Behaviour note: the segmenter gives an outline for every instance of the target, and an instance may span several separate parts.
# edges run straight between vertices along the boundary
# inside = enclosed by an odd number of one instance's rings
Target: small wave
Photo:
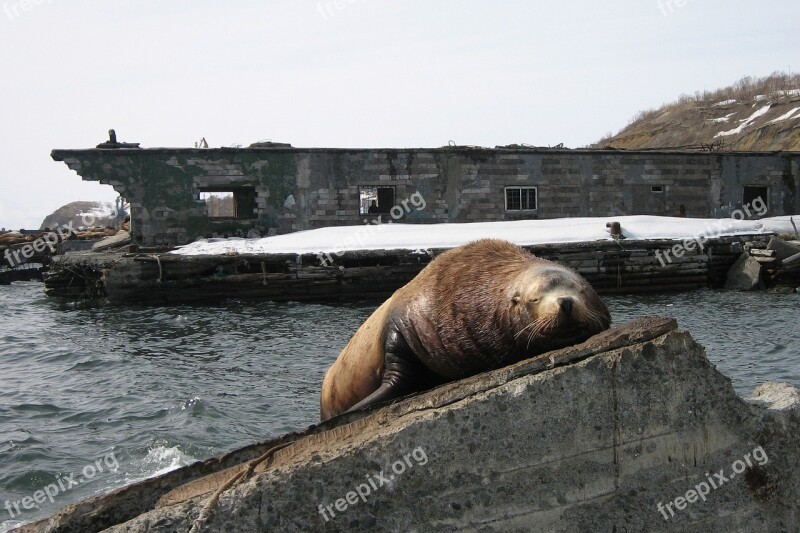
[[[183,427],[197,423],[197,419],[214,420],[225,419],[225,413],[212,403],[198,397],[194,397],[184,401],[180,404],[170,408],[171,416],[170,420],[174,427]]]
[[[0,533],[6,533],[12,530],[25,524],[25,522],[13,520],[9,520],[0,522]]]
[[[178,446],[168,447],[161,444],[157,444],[149,449],[147,454],[142,460],[135,464],[133,472],[128,472],[124,481],[124,485],[132,484],[147,479],[159,476],[179,468],[196,462],[198,460],[181,451]]]
[[[9,407],[17,413],[22,414],[28,413],[51,414],[62,412],[62,408],[53,404],[44,404],[24,403]]]
[[[71,367],[67,369],[68,372],[77,371],[84,372],[88,372],[97,369],[104,368],[108,368],[108,361],[99,359],[88,359],[86,360],[77,362]]]
[[[187,401],[182,404],[181,409],[182,411],[189,410],[193,415],[197,414],[201,414],[204,410],[204,403],[199,397],[195,397]]]

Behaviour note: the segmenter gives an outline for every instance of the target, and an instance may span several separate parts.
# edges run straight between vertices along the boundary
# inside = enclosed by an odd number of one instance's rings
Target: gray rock
[[[100,251],[124,246],[131,243],[131,236],[129,232],[124,230],[121,230],[114,235],[105,238],[93,244],[91,249],[94,251]]]
[[[724,288],[730,290],[742,290],[747,291],[757,289],[761,284],[761,264],[753,257],[744,252],[729,270]]]
[[[784,240],[779,237],[772,237],[767,246],[767,250],[776,250],[776,256],[778,261],[782,261],[791,256],[800,253],[800,246],[794,244],[793,242]]]
[[[800,390],[787,383],[765,382],[757,387],[746,400],[750,402],[771,410],[781,411],[800,410]]]

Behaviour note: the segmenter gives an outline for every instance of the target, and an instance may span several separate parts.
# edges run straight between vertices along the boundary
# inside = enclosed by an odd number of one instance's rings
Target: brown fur
[[[609,327],[610,317],[606,306],[587,282],[573,270],[533,255],[507,241],[484,239],[443,253],[378,308],[357,331],[326,374],[321,391],[321,416],[323,420],[345,411],[368,396],[380,386],[384,368],[384,343],[388,326],[398,328],[420,362],[440,381],[450,381],[503,366],[547,351],[577,343]],[[560,311],[559,298],[570,298],[574,303],[569,315]]]

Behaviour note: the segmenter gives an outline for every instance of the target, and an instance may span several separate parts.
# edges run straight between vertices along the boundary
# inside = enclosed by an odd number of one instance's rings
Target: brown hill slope
[[[734,85],[720,90],[681,97],[679,101],[664,106],[657,110],[652,110],[641,113],[626,127],[618,133],[600,141],[593,146],[622,149],[680,149],[750,151],[800,151],[800,75],[789,75],[777,73],[765,78],[758,79],[744,78]]]

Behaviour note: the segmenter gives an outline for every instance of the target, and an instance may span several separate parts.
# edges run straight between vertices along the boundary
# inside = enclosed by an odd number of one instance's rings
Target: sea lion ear
[[[519,304],[520,300],[521,302],[521,297],[519,294],[515,294],[512,298],[512,303],[515,304]]]

